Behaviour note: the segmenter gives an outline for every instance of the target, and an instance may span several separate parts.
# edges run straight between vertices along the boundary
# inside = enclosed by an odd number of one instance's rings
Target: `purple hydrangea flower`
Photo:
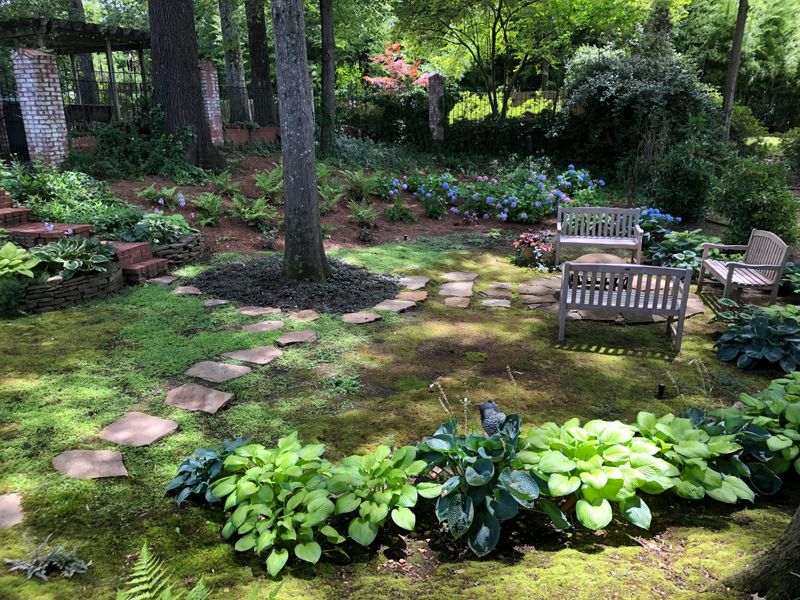
[[[545,174],[542,174],[538,175],[538,179],[541,183],[542,182],[546,181],[546,176]]]
[[[191,220],[195,220],[197,216],[196,213],[192,212],[191,211],[190,215],[189,215]]]
[[[524,212],[522,212],[519,216],[519,218],[523,221],[527,220],[528,217],[526,213]]]
[[[160,206],[164,206],[165,203],[164,198],[159,198],[157,202]]]
[[[177,197],[178,199],[178,203],[179,207],[184,208],[186,205],[186,200],[184,194],[181,192],[179,192]]]
[[[408,185],[405,183],[402,184],[402,189],[405,190],[409,189],[408,188]]]
[[[484,220],[488,220],[489,218],[489,214],[484,212],[483,217]]]
[[[46,221],[45,223],[44,221],[44,226],[45,228],[48,233],[52,233],[54,230],[54,225],[51,223]]]
[[[478,193],[474,193],[471,198],[472,198],[473,201],[477,201],[479,199],[479,195]]]
[[[537,200],[538,201],[534,202],[534,206],[538,208],[542,206],[542,202]]]
[[[71,228],[69,228],[64,231],[64,236],[67,237],[71,236],[74,234],[74,230]]]
[[[517,202],[515,201],[511,203],[511,208],[516,208],[517,206]]]

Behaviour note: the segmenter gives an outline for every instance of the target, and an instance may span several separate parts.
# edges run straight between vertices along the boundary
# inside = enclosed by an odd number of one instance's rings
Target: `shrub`
[[[553,246],[551,242],[552,232],[548,230],[542,230],[537,233],[529,232],[522,233],[512,244],[516,251],[514,259],[515,263],[522,266],[526,266],[542,272],[547,272],[551,270],[554,261],[553,252]]]
[[[781,280],[781,284],[790,287],[792,293],[800,294],[800,264],[792,262],[787,262]]]
[[[705,243],[718,243],[720,238],[709,237],[702,234],[700,228],[692,231],[671,232],[665,235],[661,241],[650,246],[648,250],[648,256],[654,264],[667,267],[699,269],[701,263],[703,250],[701,246]]]
[[[800,174],[800,126],[787,132],[783,135],[782,142],[782,146],[783,154],[791,169],[796,173]]]
[[[40,260],[45,269],[50,273],[60,275],[67,280],[77,274],[106,272],[116,255],[112,246],[101,243],[98,239],[74,238],[68,238],[42,246],[35,247],[31,250],[31,254]]]
[[[188,497],[202,495],[206,502],[215,503],[220,500],[209,491],[209,484],[220,478],[223,472],[223,462],[238,448],[249,443],[249,439],[238,438],[232,441],[224,441],[219,449],[207,448],[197,449],[194,455],[186,458],[179,467],[176,475],[166,487],[165,492],[176,494],[175,500],[179,508]]]
[[[386,216],[389,221],[398,222],[402,222],[408,224],[416,223],[418,219],[415,214],[406,206],[401,198],[397,197],[393,204],[386,209]]]
[[[681,217],[676,217],[667,213],[663,213],[657,208],[643,208],[640,217],[640,225],[644,233],[643,234],[642,244],[645,249],[662,241],[665,235],[671,233],[670,227],[674,224],[679,224],[683,221]]]
[[[378,216],[378,212],[374,203],[367,200],[361,201],[351,200],[348,204],[351,214],[350,221],[354,223],[361,228],[371,228],[375,226]]]
[[[440,219],[447,214],[447,204],[454,203],[458,196],[458,189],[455,185],[455,179],[449,172],[439,175],[434,175],[414,181],[408,187],[413,190],[413,195],[423,207],[428,218]]]
[[[170,244],[187,235],[197,231],[190,227],[181,214],[165,215],[158,210],[152,213],[147,213],[133,228],[130,232],[123,237],[124,241],[137,242],[148,242],[155,245]]]
[[[196,197],[192,201],[193,206],[198,209],[200,213],[197,221],[200,226],[210,226],[217,227],[220,223],[220,219],[224,214],[223,198],[211,192],[203,192]]]

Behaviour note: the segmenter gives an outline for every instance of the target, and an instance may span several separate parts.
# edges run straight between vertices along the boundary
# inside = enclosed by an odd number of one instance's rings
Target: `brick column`
[[[12,54],[12,60],[21,112],[25,129],[29,153],[32,160],[38,160],[57,166],[66,158],[68,151],[68,134],[57,64],[55,56],[38,50],[25,48],[17,50]]]
[[[444,129],[442,105],[442,98],[444,94],[444,90],[445,78],[439,74],[433,74],[428,80],[429,108],[428,119],[429,117],[429,126],[433,139],[439,141],[444,140]]]
[[[201,62],[199,65],[204,106],[205,112],[209,125],[211,136],[212,144],[218,146],[224,143],[221,108],[218,83],[218,76],[216,68],[211,62]]]

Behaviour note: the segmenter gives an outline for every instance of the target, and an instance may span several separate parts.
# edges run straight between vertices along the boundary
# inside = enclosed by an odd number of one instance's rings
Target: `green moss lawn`
[[[637,411],[680,412],[690,406],[716,406],[733,402],[741,391],[758,391],[778,372],[743,372],[716,360],[711,347],[720,326],[709,324],[710,313],[689,319],[682,355],[673,359],[662,325],[619,326],[612,323],[570,322],[565,347],[556,347],[556,315],[540,310],[528,310],[515,302],[512,310],[445,308],[434,295],[416,310],[366,326],[345,325],[332,314],[308,325],[320,335],[317,343],[286,351],[278,361],[217,388],[236,393],[235,401],[216,415],[191,413],[163,404],[167,390],[188,380],[182,374],[195,361],[217,359],[221,353],[272,343],[281,333],[242,333],[241,324],[254,321],[229,306],[207,311],[202,298],[173,296],[164,286],[133,287],[111,298],[63,311],[0,323],[0,493],[22,492],[25,523],[0,532],[2,558],[23,556],[35,542],[53,533],[52,541],[76,547],[81,558],[94,561],[90,571],[71,580],[29,581],[0,567],[1,599],[111,599],[145,539],[186,585],[203,576],[217,598],[245,598],[260,581],[260,598],[266,598],[277,583],[267,579],[262,559],[238,553],[220,537],[221,512],[190,502],[181,510],[162,492],[182,458],[196,449],[244,434],[265,443],[298,428],[305,441],[323,441],[334,458],[384,443],[409,444],[432,432],[446,416],[428,385],[438,378],[453,401],[468,396],[474,404],[492,398],[508,413],[519,412],[527,424],[578,418],[632,419]],[[756,505],[728,507],[710,501],[691,503],[667,494],[652,500],[654,529],[647,532],[616,522],[606,532],[557,532],[537,517],[523,517],[504,527],[500,552],[481,561],[461,553],[425,518],[414,535],[401,537],[390,530],[379,549],[352,551],[350,563],[331,556],[313,567],[290,565],[278,598],[473,598],[507,596],[519,598],[726,598],[719,581],[740,569],[774,540],[790,519],[791,491]],[[488,238],[451,237],[337,253],[340,258],[381,271],[434,276],[450,270],[478,271],[477,289],[498,281],[525,282],[541,275],[513,266]],[[132,409],[177,420],[180,430],[147,448],[122,448],[129,479],[83,481],[65,478],[51,467],[53,456],[68,449],[118,449],[97,437],[99,430]],[[655,400],[658,383],[667,383],[668,399]],[[475,406],[469,410],[472,427],[479,427]],[[515,375],[516,388],[506,373],[507,364]]]

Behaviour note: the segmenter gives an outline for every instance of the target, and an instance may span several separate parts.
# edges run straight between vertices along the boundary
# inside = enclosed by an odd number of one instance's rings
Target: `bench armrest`
[[[746,251],[749,247],[746,245],[729,245],[714,243],[707,242],[700,245],[703,250],[702,258],[704,259],[708,257],[709,250],[713,249],[736,250]]]
[[[644,230],[643,229],[639,224],[635,224],[635,231],[636,235],[638,238],[642,238],[644,234]]]

